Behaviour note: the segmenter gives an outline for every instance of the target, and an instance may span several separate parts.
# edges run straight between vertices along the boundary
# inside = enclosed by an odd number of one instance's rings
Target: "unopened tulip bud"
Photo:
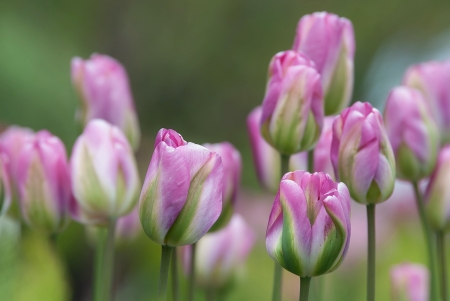
[[[429,273],[427,268],[420,264],[405,263],[394,266],[391,270],[391,291],[392,301],[428,301]]]
[[[450,187],[449,183],[450,175],[450,145],[446,145],[440,150],[435,168],[430,178],[430,180],[425,193],[425,212],[428,218],[428,220],[432,228],[437,231],[445,231],[450,230]]]
[[[142,229],[141,224],[139,218],[139,208],[137,205],[129,214],[119,218],[117,221],[115,233],[116,239],[119,242],[128,242],[134,240],[138,235]]]
[[[320,137],[314,149],[314,162],[313,166],[315,172],[323,172],[329,174],[334,179],[334,172],[330,154],[331,152],[331,148],[333,133],[333,127],[332,129],[333,122],[336,117],[334,116],[324,117],[324,122],[322,132]]]
[[[0,220],[2,217],[6,212],[9,208],[11,203],[11,189],[9,175],[6,166],[8,162],[8,157],[4,154],[2,150],[0,148]]]
[[[410,87],[415,88],[422,92],[430,107],[434,118],[439,127],[442,144],[450,142],[450,91],[447,84],[450,82],[450,61],[443,62],[431,61],[411,66],[406,72],[403,79],[403,84]]]
[[[235,214],[231,219],[228,225],[219,231],[207,234],[197,242],[196,246],[195,263],[196,279],[199,286],[205,288],[213,288],[219,290],[232,283],[241,276],[245,263],[255,241],[255,236],[253,231],[239,214]],[[191,246],[184,246],[182,250],[183,267],[186,273],[191,269],[190,254],[192,250]]]
[[[192,244],[199,240],[211,227],[218,219],[222,210],[222,193],[224,173],[220,156],[204,147],[193,143],[188,143],[174,130],[161,129],[157,135],[155,146],[144,183],[140,198],[140,218],[143,229],[149,238],[162,245],[177,246]]]
[[[79,208],[82,213],[78,212],[81,216],[94,216],[98,218],[115,219],[129,213],[138,201],[140,182],[136,163],[133,152],[128,141],[119,128],[99,119],[94,119],[87,125],[82,135],[78,137],[73,148],[71,159],[72,186]]]
[[[303,171],[289,172],[282,178],[279,191],[275,199],[269,219],[266,235],[266,247],[270,256],[285,269],[301,277],[312,277],[328,273],[336,269],[346,255],[350,239],[350,197],[346,184],[334,182],[329,175],[322,173],[311,174]]]
[[[305,56],[299,53],[292,51],[285,51],[275,55],[270,64],[269,69],[269,79],[263,104],[263,110],[261,118],[261,132],[266,141],[281,153],[285,155],[290,155],[311,149],[315,144],[320,135],[323,119],[323,99],[319,73],[316,71],[314,63]]]
[[[239,151],[229,142],[221,142],[223,143],[211,144],[203,144],[207,149],[220,155],[223,167],[223,179],[222,202],[222,211],[220,217],[211,229],[211,231],[215,231],[225,226],[229,221],[232,216],[240,184],[241,172],[242,165]]]
[[[386,105],[384,115],[386,130],[395,155],[398,177],[406,180],[417,181],[430,175],[435,165],[440,143],[438,127],[432,117],[431,112],[421,93],[417,90],[404,86],[393,88],[389,94]]]
[[[46,131],[39,131],[33,139],[24,145],[17,160],[17,185],[19,193],[19,198],[22,215],[26,223],[32,227],[46,232],[50,234],[55,234],[62,230],[68,220],[68,207],[70,199],[72,195],[70,181],[70,176],[65,146],[60,139]]]
[[[80,120],[83,126],[87,126],[88,122],[94,119],[103,119],[120,128],[126,136],[134,149],[138,148],[140,137],[140,131],[138,119],[135,108],[127,73],[124,67],[116,60],[106,55],[93,54],[90,59],[84,60],[78,57],[73,58],[71,63],[72,73],[72,83],[79,96],[81,103],[77,116]]]
[[[318,12],[312,14],[303,16],[300,20],[298,24],[296,36],[294,41],[293,50],[300,51],[304,53],[313,60],[318,71],[321,75],[324,97],[325,115],[332,115],[338,113],[349,104],[352,94],[353,84],[355,41],[352,23],[348,19],[340,17],[336,15],[324,12]]]
[[[368,103],[358,102],[346,109],[336,118],[333,124],[333,135],[331,149],[331,158],[337,179],[345,183],[348,187],[351,197],[356,201],[363,204],[373,204],[382,202],[388,199],[393,192],[395,181],[395,161],[393,151],[385,130],[382,117],[379,111],[375,109]]]

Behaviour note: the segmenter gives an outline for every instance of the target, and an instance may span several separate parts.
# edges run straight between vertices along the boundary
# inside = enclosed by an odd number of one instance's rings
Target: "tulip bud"
[[[207,149],[220,155],[223,167],[223,179],[222,202],[222,211],[220,217],[211,229],[211,231],[215,231],[226,225],[229,221],[233,213],[233,208],[235,208],[235,204],[240,183],[241,171],[241,157],[239,152],[229,141],[216,144],[203,144]]]
[[[314,150],[314,164],[313,164],[315,172],[323,172],[329,174],[334,179],[334,172],[333,167],[330,156],[333,133],[332,125],[336,117],[334,116],[324,117],[324,122],[322,132],[317,144]]]
[[[120,242],[124,242],[131,241],[137,238],[142,228],[140,223],[139,216],[139,208],[137,205],[129,214],[119,218],[117,221],[116,228],[115,232],[116,240]]]
[[[300,51],[313,60],[319,73],[320,73],[324,96],[325,115],[332,115],[338,113],[349,104],[352,95],[354,71],[353,66],[355,47],[355,41],[352,23],[348,19],[340,17],[336,15],[324,12],[318,12],[310,15],[306,15],[301,18],[298,24],[296,35],[293,46],[293,50]]]
[[[162,129],[158,132],[155,144],[155,148],[149,166],[140,197],[140,218],[143,229],[149,238],[162,245],[177,246],[192,244],[199,240],[219,218],[222,209],[223,169],[220,156],[204,147],[193,143],[188,143],[176,132],[172,130]]]
[[[72,195],[70,183],[70,177],[65,146],[60,139],[44,130],[37,133],[33,139],[24,145],[17,159],[17,184],[22,215],[26,223],[32,227],[49,233],[54,234],[62,230],[68,221],[68,204]]]
[[[71,160],[72,187],[81,212],[77,212],[81,216],[94,216],[98,219],[115,219],[130,212],[135,205],[138,199],[140,183],[136,162],[131,148],[126,138],[119,128],[99,119],[95,119],[89,122],[82,135],[78,137],[73,148]]]
[[[438,151],[440,144],[438,127],[434,121],[428,106],[420,92],[412,88],[404,86],[393,88],[388,97],[384,113],[386,130],[395,155],[398,177],[404,179],[412,181],[417,181],[430,175],[435,165]]]
[[[371,204],[383,202],[389,198],[393,191],[395,182],[395,161],[392,148],[388,139],[381,114],[368,103],[358,102],[346,109],[336,118],[333,124],[333,135],[331,149],[331,159],[335,173],[337,179],[347,184],[351,197],[356,201],[363,204]]]
[[[138,148],[140,137],[140,131],[138,119],[135,109],[132,95],[126,70],[117,60],[105,55],[93,54],[90,59],[86,60],[76,57],[72,59],[72,83],[79,96],[81,102],[77,117],[81,122],[83,126],[87,126],[88,122],[94,119],[103,119],[120,128],[126,136],[134,149]]]
[[[434,118],[440,130],[442,144],[450,142],[450,91],[447,84],[450,82],[450,61],[443,62],[431,61],[411,66],[406,72],[403,79],[403,84],[410,87],[415,88],[422,92],[430,107]]]
[[[219,231],[207,234],[198,241],[196,245],[195,263],[196,279],[200,287],[207,288],[213,288],[219,290],[231,284],[242,274],[244,265],[255,241],[255,235],[253,231],[239,214],[235,214],[231,219],[228,225]],[[188,274],[191,268],[190,256],[192,251],[191,245],[182,247],[182,252],[183,266],[186,274]]]
[[[301,277],[312,277],[328,273],[336,269],[346,255],[350,238],[350,197],[346,184],[334,182],[329,175],[320,172],[312,174],[302,171],[296,171],[285,174],[281,181],[279,191],[275,199],[269,219],[266,235],[266,247],[270,256],[285,269]]]
[[[3,151],[0,147],[0,220],[5,213],[6,213],[9,208],[11,204],[11,190],[10,183],[9,174],[6,167],[7,166],[8,158],[3,152]]]
[[[5,131],[1,134],[0,139],[0,147],[2,151],[7,157],[6,171],[9,176],[12,196],[16,199],[18,198],[18,190],[16,182],[17,176],[17,171],[18,157],[20,153],[22,148],[25,144],[33,139],[34,133],[31,129],[15,126],[11,126]]]
[[[397,301],[401,300],[408,301],[428,301],[429,272],[427,268],[420,264],[405,263],[394,266],[391,270],[391,293],[393,301]]]
[[[450,175],[450,145],[446,145],[440,150],[435,168],[430,178],[425,194],[425,212],[428,218],[428,220],[432,228],[437,231],[446,231],[450,229],[450,187],[449,183]]]
[[[285,51],[275,55],[270,64],[269,69],[269,79],[263,104],[263,110],[261,118],[261,132],[266,141],[270,144],[282,154],[289,155],[311,149],[316,143],[321,131],[323,118],[323,103],[322,90],[319,73],[316,71],[314,63],[305,56],[299,53],[292,51]]]

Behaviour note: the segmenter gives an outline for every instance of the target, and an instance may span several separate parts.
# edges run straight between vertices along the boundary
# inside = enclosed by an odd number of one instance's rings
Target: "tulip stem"
[[[300,277],[300,292],[299,301],[308,301],[309,296],[309,292],[311,280],[313,278],[309,277]]]
[[[290,171],[289,168],[289,164],[290,156],[288,155],[281,155],[281,177],[282,177],[287,173]]]
[[[311,149],[308,153],[307,164],[309,174],[314,172],[314,149]]]
[[[427,247],[428,259],[428,265],[430,273],[429,284],[429,300],[437,300],[436,291],[436,287],[437,283],[436,278],[436,262],[435,255],[434,246],[431,229],[430,228],[425,215],[424,204],[422,196],[419,190],[418,183],[416,182],[412,182],[416,198],[416,204],[425,238]]]
[[[173,301],[179,301],[180,299],[179,290],[178,271],[178,261],[176,249],[175,247],[172,253],[171,269],[172,279],[172,289]]]
[[[272,301],[281,301],[281,297],[282,293],[281,294],[282,278],[282,268],[276,261],[275,263],[274,277],[273,284],[273,288]]]
[[[375,204],[368,204],[367,207],[368,236],[368,256],[367,279],[367,301],[375,301],[375,274],[376,276],[375,269]]]
[[[169,271],[169,267],[171,259],[172,252],[174,248],[175,247],[164,245],[162,245],[161,263],[160,268],[160,273],[159,277],[158,290],[157,301],[164,301],[166,300],[167,288],[168,277]]]
[[[444,233],[443,231],[439,231],[438,233],[437,231],[437,249],[439,261],[441,286],[440,285],[441,291],[441,300],[443,301],[447,301],[448,299],[447,288],[447,279],[446,262],[445,241]]]
[[[192,244],[190,263],[191,261],[191,266],[189,274],[189,284],[188,299],[189,301],[193,301],[194,299],[195,279],[195,268],[196,262],[195,264],[196,254],[196,243]]]

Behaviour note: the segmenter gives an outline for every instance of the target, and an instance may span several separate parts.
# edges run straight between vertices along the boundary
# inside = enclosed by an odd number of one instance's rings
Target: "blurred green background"
[[[45,128],[62,138],[70,150],[76,136],[74,117],[77,99],[70,82],[70,59],[75,56],[87,57],[94,52],[109,54],[123,63],[128,71],[144,137],[138,155],[141,174],[144,175],[151,155],[154,136],[160,127],[175,128],[189,141],[200,143],[229,140],[241,151],[244,164],[241,212],[253,211],[248,207],[263,205],[259,219],[267,221],[272,196],[260,194],[253,169],[245,125],[247,113],[263,100],[268,62],[274,53],[291,48],[297,22],[302,15],[325,10],[348,18],[354,23],[356,39],[354,100],[370,101],[380,109],[390,88],[399,83],[406,66],[420,61],[450,57],[450,1],[400,1],[396,0],[362,1],[215,0],[161,0],[84,0],[72,1],[50,0],[2,0],[0,4],[0,121],[3,127],[14,123],[37,130]],[[11,251],[13,243],[3,243],[0,258],[0,300],[90,300],[90,285],[92,265],[92,248],[88,245],[82,226],[73,223],[58,239],[56,247],[23,225],[19,253]],[[118,250],[115,282],[116,300],[147,300],[155,293],[160,252],[159,247],[141,235],[139,240]],[[394,223],[395,228],[379,255],[378,283],[378,300],[389,300],[389,265],[403,261],[424,261],[424,248],[420,230],[416,222]],[[246,278],[230,293],[229,300],[270,300],[273,261],[265,252],[263,235],[259,235],[260,240],[250,257]],[[350,267],[325,277],[326,300],[363,300],[365,287],[363,262],[355,260]],[[295,277],[288,277],[284,286],[286,300],[296,300],[298,284]],[[265,233],[264,223],[253,224],[257,233]],[[12,234],[18,229],[14,223],[7,227]]]

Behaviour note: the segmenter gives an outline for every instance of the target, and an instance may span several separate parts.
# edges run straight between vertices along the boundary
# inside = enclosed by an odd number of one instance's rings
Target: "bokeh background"
[[[273,197],[260,191],[255,177],[245,125],[246,116],[252,108],[261,103],[264,93],[268,62],[275,53],[292,47],[297,21],[305,14],[325,10],[348,18],[353,22],[356,37],[355,84],[353,100],[370,101],[380,109],[390,88],[399,84],[406,66],[420,61],[450,57],[450,1],[413,1],[385,0],[360,2],[349,0],[290,1],[286,0],[164,0],[82,0],[74,1],[52,0],[1,0],[0,6],[0,127],[17,124],[38,130],[46,128],[62,139],[70,151],[77,134],[74,116],[78,101],[70,83],[70,59],[75,56],[87,57],[94,52],[111,55],[123,63],[128,71],[144,138],[138,153],[140,172],[144,176],[151,156],[154,136],[161,127],[177,129],[187,141],[198,143],[230,141],[241,151],[244,165],[239,210],[252,225],[259,239],[250,257],[244,277],[229,294],[228,300],[270,300],[273,263],[265,251],[264,232]],[[0,245],[0,300],[90,300],[93,250],[82,226],[74,222],[58,237],[56,247],[24,225],[21,229],[20,252],[16,251],[5,237]],[[377,300],[389,300],[389,266],[405,261],[425,262],[425,250],[413,203],[406,188],[397,194],[398,198],[380,206],[378,213],[379,221],[378,283]],[[160,251],[158,246],[142,235],[135,241],[118,247],[114,285],[116,300],[148,300],[155,294]],[[324,300],[363,300],[365,287],[365,241],[363,220],[360,233],[355,232],[348,260],[338,271],[322,278]],[[285,271],[284,300],[297,300],[298,279]],[[355,213],[363,209],[356,206]],[[204,297],[199,291],[198,300]]]

